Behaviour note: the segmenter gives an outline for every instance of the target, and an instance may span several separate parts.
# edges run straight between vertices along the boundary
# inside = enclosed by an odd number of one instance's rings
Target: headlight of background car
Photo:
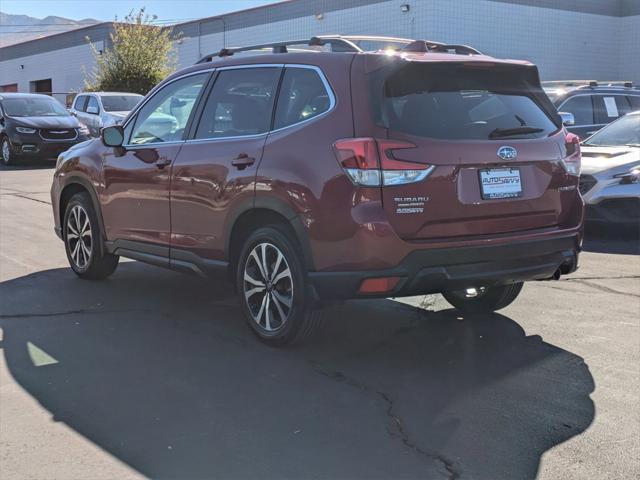
[[[37,130],[36,128],[24,127],[16,127],[17,132],[25,134],[33,134],[37,132]]]
[[[79,134],[82,135],[90,135],[90,133],[89,128],[85,125],[81,125],[78,129]]]
[[[634,166],[627,172],[622,173],[614,175],[614,178],[620,178],[620,184],[629,184],[640,183],[640,164]]]

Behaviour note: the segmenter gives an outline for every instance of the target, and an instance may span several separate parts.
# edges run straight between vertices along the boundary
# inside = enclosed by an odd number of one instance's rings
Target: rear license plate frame
[[[478,175],[480,192],[482,200],[490,200],[511,199],[523,197],[523,185],[521,171],[519,167],[499,167],[497,168],[487,168],[478,170]],[[508,172],[509,176],[514,176],[513,173],[517,171],[517,177],[519,181],[519,190],[515,191],[494,192],[488,191],[490,192],[485,191],[485,186],[483,183],[483,174],[495,174],[500,172]]]

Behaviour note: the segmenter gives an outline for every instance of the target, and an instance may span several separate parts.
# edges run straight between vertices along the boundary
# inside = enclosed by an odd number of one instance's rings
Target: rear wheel
[[[442,294],[447,301],[457,309],[464,313],[488,313],[496,311],[506,307],[515,301],[522,289],[524,283],[520,282],[508,285],[488,287],[483,287],[464,290],[444,292]]]
[[[247,322],[254,333],[265,343],[276,346],[283,346],[299,342],[309,337],[317,328],[320,322],[320,312],[311,308],[305,294],[305,273],[300,252],[295,242],[284,228],[275,225],[258,229],[250,235],[242,249],[237,266],[237,288]]]
[[[120,257],[104,252],[100,243],[102,237],[96,214],[91,199],[87,193],[83,192],[74,195],[67,205],[64,217],[63,230],[66,253],[71,267],[79,277],[87,279],[103,279],[111,275],[116,268]]]

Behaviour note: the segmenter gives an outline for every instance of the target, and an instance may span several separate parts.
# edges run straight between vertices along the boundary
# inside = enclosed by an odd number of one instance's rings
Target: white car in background
[[[640,110],[628,114],[605,127],[581,143],[582,157],[582,170],[580,178],[580,191],[587,206],[587,220],[620,224],[640,227]]]
[[[91,135],[95,137],[99,136],[100,128],[121,123],[126,117],[144,97],[141,95],[132,93],[110,92],[92,92],[90,93],[81,93],[76,96],[72,106],[69,110],[80,122],[88,127]]]

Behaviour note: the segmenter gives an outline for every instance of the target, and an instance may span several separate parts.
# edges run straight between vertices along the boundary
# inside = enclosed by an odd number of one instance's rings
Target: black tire
[[[14,165],[16,160],[15,155],[13,151],[9,140],[7,136],[2,136],[0,139],[0,159],[3,166],[7,166]],[[5,151],[10,153],[7,159],[5,153]]]
[[[81,278],[95,280],[107,278],[115,271],[120,257],[105,252],[102,243],[102,234],[92,201],[88,193],[82,192],[74,195],[67,204],[62,225],[63,235],[67,257],[72,270]]]
[[[306,296],[305,280],[306,274],[302,260],[302,255],[297,244],[285,228],[275,225],[260,228],[249,235],[238,258],[236,273],[236,285],[245,318],[251,329],[261,341],[272,346],[288,346],[310,338],[317,330],[321,322],[321,312],[313,308]],[[267,267],[267,282],[264,281],[263,269],[258,266],[259,262]],[[252,281],[246,281],[245,272]],[[278,254],[283,256],[278,262]],[[264,257],[266,261],[258,262]]]
[[[461,312],[470,314],[475,313],[490,313],[504,308],[511,304],[517,298],[523,287],[523,282],[500,286],[487,287],[483,289],[479,289],[478,296],[468,297],[465,290],[457,291],[443,292],[442,294],[449,303]]]

